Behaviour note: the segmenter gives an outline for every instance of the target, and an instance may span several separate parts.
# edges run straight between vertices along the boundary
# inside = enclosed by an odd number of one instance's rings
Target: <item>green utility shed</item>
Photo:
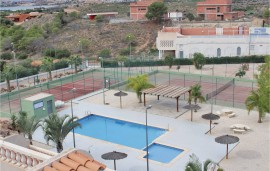
[[[44,93],[40,93],[35,95],[21,100],[22,111],[28,112],[27,113],[31,116],[36,115],[37,118],[40,118],[48,116],[48,115],[53,113],[56,112],[55,106],[54,97],[52,94]]]

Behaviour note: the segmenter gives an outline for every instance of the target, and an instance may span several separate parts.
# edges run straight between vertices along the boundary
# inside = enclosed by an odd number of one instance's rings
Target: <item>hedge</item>
[[[264,59],[266,55],[259,56],[253,55],[252,56],[238,57],[216,57],[210,58],[206,57],[206,64],[231,64],[250,63],[264,63]],[[128,61],[128,60],[124,62],[124,66],[126,67],[130,67],[149,66],[166,66],[164,60],[160,60],[144,61],[138,60]],[[193,65],[193,59],[187,58],[183,58],[179,59],[174,59],[173,65]],[[120,67],[117,61],[105,60],[104,61],[104,66],[105,68],[112,67]]]

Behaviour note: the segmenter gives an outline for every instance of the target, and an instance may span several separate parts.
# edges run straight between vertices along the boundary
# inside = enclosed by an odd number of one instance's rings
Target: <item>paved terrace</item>
[[[210,112],[210,104],[202,104],[202,109],[193,115],[193,122],[190,122],[190,111],[185,111],[182,107],[186,105],[186,101],[180,101],[180,111],[176,113],[175,106],[175,99],[160,98],[158,102],[155,96],[148,96],[148,103],[153,106],[149,112],[149,125],[167,129],[169,128],[168,132],[155,140],[156,142],[188,150],[183,156],[178,158],[167,165],[161,164],[150,160],[150,170],[157,171],[172,171],[183,170],[185,165],[189,159],[189,155],[194,153],[202,160],[211,159],[217,162],[226,170],[235,171],[253,171],[255,170],[268,171],[269,167],[269,115],[265,118],[264,123],[260,124],[256,123],[258,114],[254,111],[248,116],[247,111],[239,109],[232,109],[238,116],[232,119],[223,115],[210,135],[205,134],[209,128],[209,121],[203,120],[200,115]],[[128,92],[128,96],[122,97],[123,105],[123,109],[120,109],[119,98],[113,95],[116,91],[112,90],[106,92],[106,103],[111,104],[104,106],[102,93],[90,97],[87,95],[80,100],[76,98],[74,108],[74,114],[80,118],[85,117],[87,112],[95,114],[138,123],[145,124],[145,109],[142,104],[139,104],[135,93]],[[141,150],[131,148],[76,134],[76,142],[77,148],[86,150],[91,152],[95,159],[107,164],[108,168],[113,168],[113,162],[102,160],[101,155],[107,152],[114,150],[127,153],[128,157],[125,159],[117,161],[117,169],[120,171],[142,171],[146,170],[146,162],[142,157],[145,153]],[[230,151],[229,160],[223,160],[227,146],[215,143],[214,138],[221,135],[234,133],[229,128],[229,126],[236,123],[246,124],[253,130],[245,134],[236,135],[240,138],[240,143],[228,146]],[[36,141],[45,142],[42,130],[40,129],[33,134]],[[71,132],[64,142],[64,149],[73,147]],[[58,114],[71,114],[71,109],[67,106]],[[224,107],[218,106],[214,106],[214,111],[223,109]]]

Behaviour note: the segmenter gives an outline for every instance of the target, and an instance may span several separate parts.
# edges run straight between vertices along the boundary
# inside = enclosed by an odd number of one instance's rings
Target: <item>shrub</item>
[[[27,59],[28,57],[28,55],[27,54],[22,52],[23,53],[20,53],[16,54],[16,58],[19,59],[24,60],[22,59]]]
[[[95,18],[96,22],[98,22],[99,23],[104,21],[104,16],[100,15],[97,15]]]
[[[67,68],[69,65],[67,60],[63,59],[59,61],[54,64],[54,70],[62,69],[63,68]]]
[[[173,56],[169,55],[167,56],[166,56],[164,61],[166,65],[170,66],[168,67],[171,68],[172,67],[174,60]]]
[[[63,58],[67,58],[70,57],[71,54],[69,50],[65,49],[46,49],[44,53],[45,56],[51,57],[59,59]]]
[[[185,16],[190,20],[188,21],[193,21],[195,18],[193,14],[191,13],[189,13]]]
[[[112,61],[104,60],[103,63],[103,67],[105,68],[109,68],[118,67],[118,62],[116,61]]]
[[[196,69],[202,69],[203,65],[204,66],[206,62],[204,55],[200,53],[194,53],[193,58],[194,65]]]
[[[9,52],[4,52],[6,53],[2,53],[0,57],[1,59],[6,60],[11,60],[13,58],[13,54]]]
[[[107,58],[111,57],[111,53],[109,49],[105,49],[101,50],[98,54],[99,57]]]

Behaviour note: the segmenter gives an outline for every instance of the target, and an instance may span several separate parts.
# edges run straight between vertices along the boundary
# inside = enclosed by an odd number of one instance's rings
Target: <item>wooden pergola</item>
[[[171,98],[175,98],[177,102],[177,113],[179,110],[179,97],[184,94],[188,92],[190,96],[191,90],[189,87],[182,87],[166,85],[157,85],[156,87],[147,89],[142,91],[144,98],[144,106],[146,106],[146,94],[155,95],[156,97],[157,95],[158,101],[160,96]]]

